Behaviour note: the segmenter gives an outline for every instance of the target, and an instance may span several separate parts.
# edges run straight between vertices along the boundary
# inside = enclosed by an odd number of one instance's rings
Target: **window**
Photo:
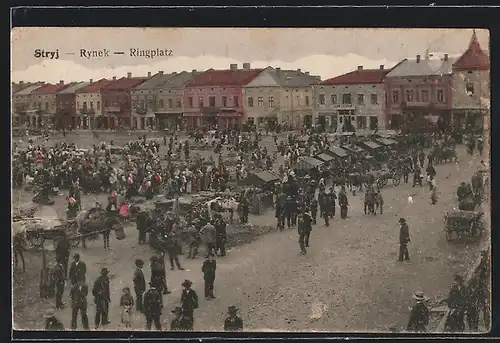
[[[371,104],[373,105],[377,105],[378,103],[378,95],[376,94],[371,94]]]
[[[258,97],[258,107],[263,107],[264,104],[263,97]]]
[[[215,98],[214,96],[210,96],[209,99],[209,107],[215,107]]]
[[[154,102],[152,98],[148,98],[148,109],[151,109],[149,110],[153,109]]]
[[[353,103],[351,101],[351,95],[350,93],[346,93],[342,95],[342,103],[345,104],[349,104]]]
[[[107,107],[108,105],[108,100],[106,100],[108,99],[104,100],[104,106]],[[86,103],[84,101],[83,105],[84,103],[84,109],[86,107]]]
[[[164,99],[159,99],[159,108],[164,108]]]
[[[429,91],[425,89],[421,91],[421,101],[424,102],[428,102],[429,100]]]
[[[358,105],[364,105],[364,94],[358,94]]]
[[[289,98],[287,95],[285,98],[285,107],[289,107]]]
[[[399,90],[393,90],[392,93],[392,102],[395,103],[399,103]]]
[[[336,94],[332,94],[331,97],[331,103],[332,105],[336,105],[337,103],[337,96]]]
[[[48,110],[49,108],[49,103],[47,102],[45,102],[45,110]]]
[[[227,107],[227,98],[226,96],[222,96],[222,107],[225,107],[223,108]]]
[[[89,102],[90,108],[90,109],[94,109],[94,102],[92,101]]]
[[[472,83],[467,83],[466,86],[466,91],[467,95],[471,96],[474,95],[474,84]]]
[[[179,98],[177,98],[176,101],[176,108],[181,108],[182,106],[182,100]]]
[[[444,90],[442,89],[438,89],[436,94],[437,96],[437,101],[443,103],[445,101],[444,96]]]
[[[145,101],[146,100],[142,99],[140,100],[139,101],[139,108],[141,109],[145,109]]]
[[[319,101],[320,105],[325,105],[325,96],[324,94],[320,94],[319,97]]]
[[[76,107],[77,105],[77,109],[80,109],[80,102],[77,102]]]
[[[370,130],[374,130],[378,128],[378,117],[376,116],[370,116],[370,120],[369,127]]]
[[[299,107],[300,105],[300,97],[298,96],[295,97],[296,102],[295,103],[296,105],[294,106]]]
[[[199,97],[199,106],[200,108],[205,106],[204,105],[203,99],[204,101],[203,97]]]
[[[254,106],[253,101],[253,97],[248,97],[247,101],[248,105],[248,107],[252,107]]]
[[[97,110],[100,110],[101,103],[102,102],[98,101],[97,100],[96,105]]]
[[[406,101],[408,102],[412,102],[413,100],[413,90],[409,89],[407,90],[406,91]]]
[[[56,103],[54,102],[51,103],[51,108],[54,109],[56,105]]]
[[[188,105],[191,109],[193,106],[193,97],[188,97]]]
[[[83,102],[83,109],[87,109],[87,102]]]
[[[235,107],[239,107],[239,98],[238,96],[234,96],[234,103]]]
[[[357,116],[357,128],[360,129],[366,129],[367,127],[367,120],[366,116]]]
[[[269,103],[269,107],[274,107],[274,97],[269,97],[268,99]]]
[[[309,106],[309,96],[305,96],[305,106]]]
[[[173,108],[173,100],[172,99],[168,99],[167,101],[168,105],[168,108]]]

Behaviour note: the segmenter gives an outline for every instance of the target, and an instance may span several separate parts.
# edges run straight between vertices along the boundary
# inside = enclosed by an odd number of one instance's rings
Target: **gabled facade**
[[[131,128],[132,120],[132,107],[131,90],[143,83],[149,78],[145,77],[132,77],[132,73],[127,73],[127,77],[120,78],[103,87],[100,89],[103,109],[103,115],[106,119],[104,123],[105,128],[109,129],[124,128]]]
[[[65,84],[62,79],[58,84],[46,84],[30,93],[30,98],[31,102],[30,109],[36,112],[30,116],[31,124],[30,126],[39,128],[53,125],[55,120],[57,111],[56,102],[56,94],[66,88],[74,84],[75,83]]]
[[[309,126],[312,122],[313,106],[313,98],[312,85],[320,83],[320,77],[309,75],[309,72],[302,72],[300,69],[296,70],[282,70],[279,68],[267,67],[253,80],[244,86],[244,94],[245,98],[244,105],[245,116],[248,121],[260,127],[266,125],[271,126],[278,123],[292,127],[299,128],[305,125]]]
[[[59,129],[65,128],[66,129],[70,128],[74,129],[81,128],[87,129],[89,125],[87,118],[86,117],[84,121],[76,120],[76,92],[81,89],[87,87],[92,81],[90,82],[80,82],[66,88],[56,94],[56,118],[55,127]]]
[[[385,76],[390,70],[384,68],[383,64],[377,69],[363,69],[363,66],[358,66],[357,70],[326,80],[314,87],[314,102],[315,106],[314,117],[314,121],[315,125],[325,131],[332,132],[338,132],[354,130],[368,130],[383,129],[386,127],[385,112],[385,105],[386,101],[385,92],[383,81]]]
[[[12,118],[14,125],[24,125],[31,123],[30,115],[35,117],[37,110],[32,108],[31,107],[32,103],[31,98],[31,93],[36,90],[40,88],[43,84],[39,84],[31,85],[23,88],[12,94]]]
[[[216,70],[210,69],[192,79],[184,88],[184,116],[186,127],[197,127],[212,128],[217,126],[220,128],[226,128],[239,127],[243,122],[244,115],[243,106],[243,87],[257,77],[264,69],[251,69],[249,63],[243,63],[243,69],[238,69],[237,64],[231,64],[229,70]]]
[[[101,79],[96,82],[91,79],[89,85],[76,91],[76,112],[75,114],[77,122],[89,122],[90,127],[95,128],[102,128],[106,127],[107,123],[102,115],[102,108],[101,89],[106,86],[116,81],[116,76],[113,80]]]
[[[457,60],[453,65],[452,84],[452,99],[453,127],[458,130],[468,127],[475,128],[482,127],[484,116],[489,115],[490,101],[490,59],[487,53],[482,50],[474,30],[467,49]]]
[[[384,82],[387,100],[386,113],[387,129],[401,129],[417,117],[430,116],[439,118],[439,126],[448,127],[451,122],[451,104],[452,92],[451,88],[452,66],[455,60],[446,54],[442,57],[431,57],[427,54],[423,57],[417,55],[415,59],[405,59],[393,68],[385,77]]]

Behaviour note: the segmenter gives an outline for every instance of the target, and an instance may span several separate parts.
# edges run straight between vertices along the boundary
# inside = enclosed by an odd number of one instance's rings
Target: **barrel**
[[[125,239],[126,238],[126,234],[125,234],[123,225],[117,224],[118,225],[114,225],[113,228],[115,233],[116,239],[121,240]]]

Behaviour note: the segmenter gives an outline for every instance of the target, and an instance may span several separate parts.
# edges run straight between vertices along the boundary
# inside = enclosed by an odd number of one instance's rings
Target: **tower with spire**
[[[454,126],[457,128],[469,127],[474,128],[482,127],[484,115],[489,113],[490,85],[490,58],[487,52],[482,49],[477,36],[476,30],[473,30],[469,44],[464,53],[453,63],[452,86],[452,114]]]

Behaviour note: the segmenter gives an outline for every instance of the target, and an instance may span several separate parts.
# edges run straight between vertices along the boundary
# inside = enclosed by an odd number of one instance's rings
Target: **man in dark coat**
[[[302,215],[302,219],[304,223],[305,233],[304,241],[305,247],[309,247],[309,244],[310,234],[312,230],[312,220],[310,214],[310,209],[306,207],[305,210],[305,211]]]
[[[69,271],[69,279],[72,285],[75,285],[78,281],[79,280],[85,281],[86,274],[87,270],[86,265],[83,261],[80,261],[80,255],[76,252],[73,257],[74,261],[71,264]]]
[[[26,270],[25,266],[24,253],[27,249],[26,249],[23,236],[21,233],[18,233],[14,235],[13,240],[13,245],[14,265],[14,269],[17,269],[18,263],[18,259],[20,259],[22,263],[22,268],[24,273]]]
[[[150,283],[154,285],[154,288],[160,292],[169,292],[167,288],[165,287],[166,281],[166,274],[165,269],[162,263],[160,258],[157,256],[152,256],[150,260],[151,262],[150,267],[151,265],[151,276]]]
[[[474,331],[478,331],[479,321],[479,311],[480,305],[478,293],[479,287],[479,277],[475,275],[470,282],[466,290],[466,317],[468,326],[470,330]]]
[[[139,312],[143,312],[143,295],[146,290],[146,283],[142,268],[143,268],[145,262],[140,259],[135,260],[136,269],[134,272],[133,281],[134,285],[134,289],[136,296],[136,310]]]
[[[294,207],[294,202],[292,198],[293,197],[288,196],[286,199],[284,209],[284,214],[286,218],[286,224],[289,229],[292,227],[292,223]]]
[[[318,202],[314,196],[314,194],[310,202],[311,214],[311,215],[312,222],[315,226],[317,222],[317,214],[318,206]]]
[[[306,250],[305,238],[307,234],[308,229],[307,224],[305,219],[304,221],[304,214],[299,217],[298,229],[298,233],[299,237],[298,241],[301,252],[301,255],[305,255],[307,251]]]
[[[337,195],[336,195],[334,187],[332,186],[329,193],[330,201],[330,205],[329,203],[330,209],[330,216],[333,218],[335,216],[336,212],[336,207]]]
[[[56,263],[53,269],[53,279],[56,291],[55,297],[56,303],[56,309],[60,309],[64,308],[64,303],[62,302],[63,292],[64,294],[65,281],[64,268],[60,260],[56,258]]]
[[[161,330],[161,324],[160,320],[162,307],[162,296],[159,290],[157,290],[154,284],[150,282],[150,288],[144,293],[143,298],[144,303],[143,306],[143,312],[146,318],[146,329],[151,331],[152,323],[154,322],[156,330]]]
[[[446,302],[451,311],[446,326],[450,332],[460,332],[464,331],[465,327],[464,319],[466,306],[466,288],[463,277],[457,274],[453,277],[455,282],[451,288]]]
[[[146,234],[148,227],[148,218],[147,213],[140,211],[137,217],[136,223],[138,232],[139,232],[139,236],[138,240],[139,244],[146,244]]]
[[[205,289],[205,299],[209,300],[215,298],[214,293],[213,295],[215,276],[216,269],[217,267],[216,262],[213,258],[213,254],[209,252],[207,259],[203,263],[202,267],[202,271],[204,275]]]
[[[407,246],[408,242],[410,242],[409,228],[404,218],[400,218],[399,221],[400,226],[399,243],[399,250],[398,261],[409,260],[409,254]]]
[[[187,319],[183,316],[183,310],[181,307],[177,306],[172,312],[175,316],[170,325],[170,331],[190,331],[189,326],[189,320],[185,320]]]
[[[175,264],[179,270],[184,270],[180,264],[179,258],[178,258],[181,248],[177,242],[177,238],[175,232],[172,231],[167,234],[166,241],[165,240],[166,245],[166,249],[171,267],[171,271],[175,269],[174,263],[175,261]]]
[[[74,331],[77,327],[77,320],[78,312],[80,312],[82,319],[82,323],[84,330],[88,330],[89,326],[87,312],[87,304],[88,286],[84,283],[82,279],[78,279],[77,283],[72,287],[70,292],[72,313],[72,317],[71,326]]]
[[[64,327],[61,321],[55,317],[55,311],[53,308],[45,311],[44,318],[46,319],[45,322],[45,330],[48,331],[64,331]]]
[[[192,283],[190,280],[186,280],[181,284],[184,288],[182,292],[181,299],[181,306],[183,310],[184,315],[189,324],[188,326],[191,331],[194,326],[194,309],[198,309],[198,297],[195,291],[191,289]]]
[[[407,328],[407,331],[414,332],[426,332],[426,325],[428,325],[429,319],[429,311],[427,307],[424,303],[426,299],[423,294],[423,292],[417,292],[413,294],[413,298],[417,301],[416,302],[411,311],[410,317]]]
[[[228,311],[229,317],[225,319],[224,324],[224,331],[229,332],[239,332],[243,331],[243,322],[241,318],[237,316],[238,307],[234,306],[235,305],[228,307]]]
[[[111,302],[110,295],[109,281],[108,274],[109,272],[107,268],[102,268],[100,275],[95,281],[93,286],[92,293],[94,297],[94,302],[96,306],[95,323],[96,330],[100,324],[105,325],[109,324],[108,318],[109,308],[109,303]]]
[[[64,272],[65,278],[68,278],[68,265],[70,253],[70,249],[71,249],[67,236],[65,232],[63,232],[60,238],[57,243],[55,250],[56,254],[56,258],[60,259],[61,263],[64,268]]]
[[[345,219],[347,218],[348,210],[348,200],[347,195],[345,190],[345,186],[342,186],[340,193],[339,191],[338,199],[340,210],[341,219]]]
[[[214,224],[216,231],[216,242],[215,251],[219,253],[221,257],[226,255],[226,242],[227,238],[226,225],[222,217],[218,217]]]

